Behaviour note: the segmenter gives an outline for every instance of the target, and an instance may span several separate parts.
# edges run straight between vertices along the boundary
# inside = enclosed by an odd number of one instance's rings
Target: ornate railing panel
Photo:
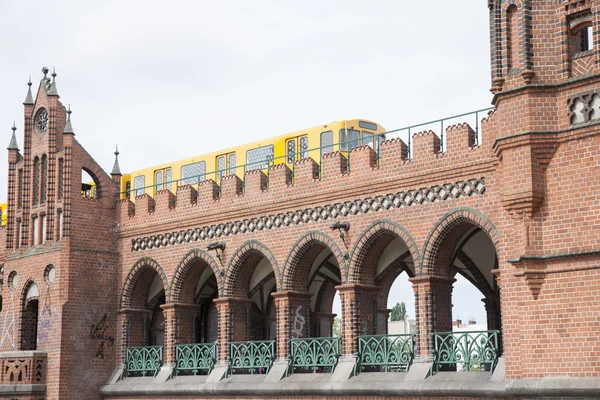
[[[372,370],[376,370],[380,369],[386,372],[395,371],[407,371],[412,363],[414,358],[414,335],[409,334],[403,335],[369,335],[359,336],[358,341],[359,348],[357,364],[358,364],[358,371]]]
[[[267,341],[256,341],[234,342],[230,343],[230,353],[231,357],[229,367],[230,373],[234,374],[242,372],[251,373],[268,373],[275,359],[275,340]]]
[[[4,352],[0,353],[0,367],[2,371],[0,375],[0,384],[5,385],[19,385],[44,384],[46,381],[46,363],[47,355],[45,352],[31,351],[13,351],[11,352]]]
[[[446,332],[433,334],[434,344],[434,360],[432,366],[432,370],[436,372],[441,368],[445,366],[459,370],[474,371],[481,371],[488,370],[492,373],[499,356],[499,331],[474,331],[472,332]]]
[[[290,339],[290,355],[291,353],[289,372],[294,372],[304,370],[312,370],[312,372],[333,372],[340,356],[340,338],[334,337],[323,337],[319,338],[306,338]]]
[[[212,370],[216,362],[217,356],[217,347],[216,343],[202,343],[198,344],[183,344],[175,346],[175,375],[186,374],[191,374],[195,375],[199,374],[209,374]]]
[[[130,347],[126,348],[125,376],[146,376],[148,375],[155,376],[161,368],[163,361],[163,346],[147,346],[143,347]]]

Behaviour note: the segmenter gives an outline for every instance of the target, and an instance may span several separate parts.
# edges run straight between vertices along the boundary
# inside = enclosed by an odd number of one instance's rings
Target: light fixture
[[[222,242],[214,242],[216,243],[212,243],[207,246],[207,250],[212,251],[213,249],[216,253],[216,256],[218,259],[221,265],[221,267],[223,263],[221,257],[222,252],[224,251],[226,247],[226,243]]]
[[[347,221],[342,222],[336,221],[335,223],[330,226],[331,230],[337,230],[339,231],[339,235],[346,248],[348,248],[345,238],[344,232],[348,232],[350,228],[350,223]]]

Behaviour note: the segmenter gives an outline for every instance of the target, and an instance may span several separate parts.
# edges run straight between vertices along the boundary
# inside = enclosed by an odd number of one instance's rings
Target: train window
[[[359,127],[361,128],[370,130],[375,131],[377,130],[377,125],[373,123],[365,121],[359,121]]]
[[[229,168],[229,174],[232,175],[236,173],[236,157],[235,153],[231,153],[233,154],[229,154],[228,158]]]
[[[171,168],[166,168],[164,169],[155,171],[155,191],[163,190],[165,188],[170,190],[172,187],[172,172]]]
[[[170,190],[172,189],[172,172],[171,168],[165,170],[165,178],[166,188]]]
[[[326,131],[321,133],[320,140],[321,151],[321,155],[327,153],[333,152],[333,131],[329,130],[331,131]]]
[[[300,154],[302,159],[307,158],[308,156],[308,137],[306,136],[302,136],[304,137],[300,137]]]
[[[194,163],[181,166],[181,177],[183,180],[183,184],[196,184],[200,182],[205,180],[206,167],[206,163],[203,161]]]
[[[360,146],[360,131],[351,128],[349,129],[341,129],[339,134],[340,142],[340,151],[349,151],[354,148]]]
[[[222,178],[225,173],[225,156],[219,156],[217,159],[217,163],[218,175],[219,179]]]
[[[161,170],[155,172],[155,177],[156,191],[161,190],[163,189],[162,185],[163,181],[163,171]]]
[[[373,133],[371,132],[366,131],[362,131],[362,136],[363,142],[362,140],[363,145],[368,145],[372,148],[374,148],[373,135]]]
[[[273,159],[274,155],[274,145],[267,145],[259,148],[248,150],[246,156],[247,170],[262,169],[268,168],[269,164]]]
[[[289,139],[287,142],[287,161],[290,165],[294,162],[295,158],[295,143],[296,143],[295,139]]]
[[[134,178],[134,192],[135,196],[138,196],[144,194],[145,180],[145,175],[141,175]]]
[[[129,200],[130,197],[131,189],[131,182],[129,181],[127,181],[125,187],[126,196]]]

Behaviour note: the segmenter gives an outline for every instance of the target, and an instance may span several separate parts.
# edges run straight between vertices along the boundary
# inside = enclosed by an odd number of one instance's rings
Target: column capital
[[[310,298],[314,295],[312,294],[307,292],[303,292],[295,291],[290,290],[290,291],[275,292],[271,294],[275,300],[288,298],[289,299],[306,299]]]
[[[413,277],[408,279],[413,285],[413,286],[422,285],[430,287],[437,284],[448,284],[450,285],[457,281],[455,278],[431,275],[424,275],[422,276]]]
[[[214,302],[218,307],[218,305],[227,304],[251,304],[254,300],[250,298],[240,297],[221,297],[213,300],[213,304]]]
[[[355,291],[366,292],[376,292],[380,290],[380,286],[361,284],[342,284],[344,285],[339,285],[334,288],[340,292],[340,293],[347,292]]]
[[[169,303],[160,305],[161,309],[166,311],[177,310],[198,310],[202,307],[200,305],[188,303]]]

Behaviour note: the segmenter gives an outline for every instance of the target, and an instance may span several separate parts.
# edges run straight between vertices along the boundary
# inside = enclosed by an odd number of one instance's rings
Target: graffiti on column
[[[115,341],[114,337],[107,334],[106,332],[109,327],[107,320],[107,314],[105,313],[98,323],[91,326],[90,336],[92,340],[98,340],[99,342],[95,357],[104,358],[104,351],[107,344],[112,346]]]
[[[292,327],[292,335],[294,338],[298,338],[303,337],[303,331],[305,323],[305,319],[303,315],[301,315],[302,305],[299,305],[296,310],[294,321],[294,323]]]
[[[8,339],[8,343],[14,350],[16,347],[15,343],[16,331],[16,326],[15,319],[16,321],[15,312],[15,308],[13,305],[12,309],[11,316],[5,315],[3,321],[2,336],[0,340],[0,346],[4,345],[4,344]],[[11,291],[9,291],[10,295],[10,303],[14,305],[14,293]]]

